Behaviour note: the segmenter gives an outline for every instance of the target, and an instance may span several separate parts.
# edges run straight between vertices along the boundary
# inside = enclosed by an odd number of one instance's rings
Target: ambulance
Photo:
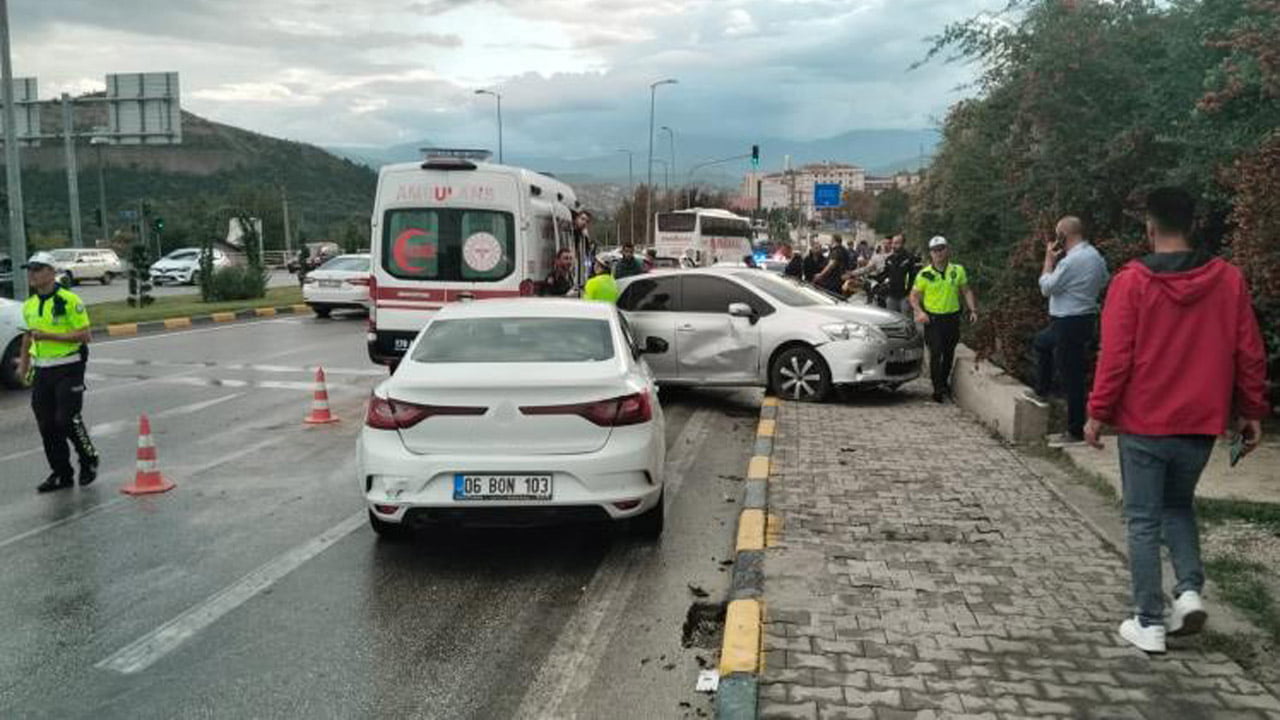
[[[571,187],[553,177],[522,168],[489,163],[489,151],[427,148],[422,162],[388,165],[380,170],[371,222],[370,316],[367,338],[369,356],[374,362],[394,367],[428,319],[447,303],[488,298],[537,295],[561,247],[575,251],[575,268],[580,268],[583,249],[575,246],[572,219],[578,201]],[[578,288],[586,278],[575,277]]]

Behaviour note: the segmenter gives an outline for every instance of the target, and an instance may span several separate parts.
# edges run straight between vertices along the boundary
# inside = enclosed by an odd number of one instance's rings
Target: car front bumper
[[[650,422],[644,425],[614,428],[604,448],[592,453],[553,455],[489,455],[413,454],[405,448],[397,432],[364,427],[357,442],[358,479],[366,504],[378,519],[396,524],[425,508],[442,510],[466,520],[470,509],[475,517],[487,520],[506,508],[514,517],[538,509],[600,508],[613,520],[629,519],[653,508],[662,498],[664,454],[661,423]],[[548,473],[552,475],[552,500],[455,500],[453,494],[454,475],[460,473]],[[640,501],[636,506],[621,510],[614,504]]]
[[[917,378],[922,372],[924,352],[923,340],[918,337],[913,340],[884,343],[869,343],[858,340],[835,341],[821,345],[816,348],[823,357],[831,372],[833,385],[870,385],[903,383]]]

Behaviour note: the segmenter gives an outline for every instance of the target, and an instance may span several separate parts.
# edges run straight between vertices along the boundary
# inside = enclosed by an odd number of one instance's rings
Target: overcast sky
[[[493,145],[493,98],[473,95],[477,87],[502,91],[507,146],[528,153],[585,156],[646,143],[650,81],[678,77],[679,86],[658,88],[658,121],[685,133],[812,140],[860,128],[930,128],[961,95],[954,88],[970,80],[973,68],[935,63],[911,72],[907,68],[928,50],[926,38],[948,22],[1004,6],[1006,0],[480,0],[10,0],[15,75],[38,77],[41,97],[102,88],[106,72],[179,71],[185,108],[203,116],[276,136],[327,145],[385,145],[424,139],[471,145]]]

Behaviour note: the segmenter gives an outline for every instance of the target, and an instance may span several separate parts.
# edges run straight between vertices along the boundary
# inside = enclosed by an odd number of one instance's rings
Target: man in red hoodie
[[[1166,636],[1199,633],[1207,618],[1200,595],[1205,580],[1193,502],[1196,484],[1218,437],[1232,420],[1242,434],[1246,453],[1257,447],[1261,437],[1261,419],[1267,415],[1265,351],[1243,274],[1234,266],[1193,246],[1190,239],[1194,218],[1194,199],[1179,188],[1160,188],[1147,198],[1147,232],[1153,252],[1126,265],[1112,280],[1101,317],[1101,349],[1089,402],[1085,437],[1089,444],[1100,449],[1103,425],[1117,428],[1135,616],[1121,623],[1120,636],[1146,652],[1165,652]],[[1169,625],[1165,626],[1160,549],[1162,540],[1169,548],[1177,580]]]

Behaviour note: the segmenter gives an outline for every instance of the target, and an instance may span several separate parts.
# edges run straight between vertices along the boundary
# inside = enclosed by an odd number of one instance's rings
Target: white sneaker
[[[1046,443],[1049,448],[1061,448],[1083,446],[1086,442],[1083,437],[1076,437],[1064,432],[1047,436]]]
[[[1201,632],[1207,620],[1207,613],[1204,608],[1202,598],[1198,592],[1189,590],[1182,593],[1174,600],[1167,635],[1176,636],[1192,635]]]
[[[1124,620],[1118,629],[1121,637],[1140,649],[1148,653],[1162,654],[1166,652],[1166,628],[1162,625],[1142,626],[1138,618],[1134,617]]]

